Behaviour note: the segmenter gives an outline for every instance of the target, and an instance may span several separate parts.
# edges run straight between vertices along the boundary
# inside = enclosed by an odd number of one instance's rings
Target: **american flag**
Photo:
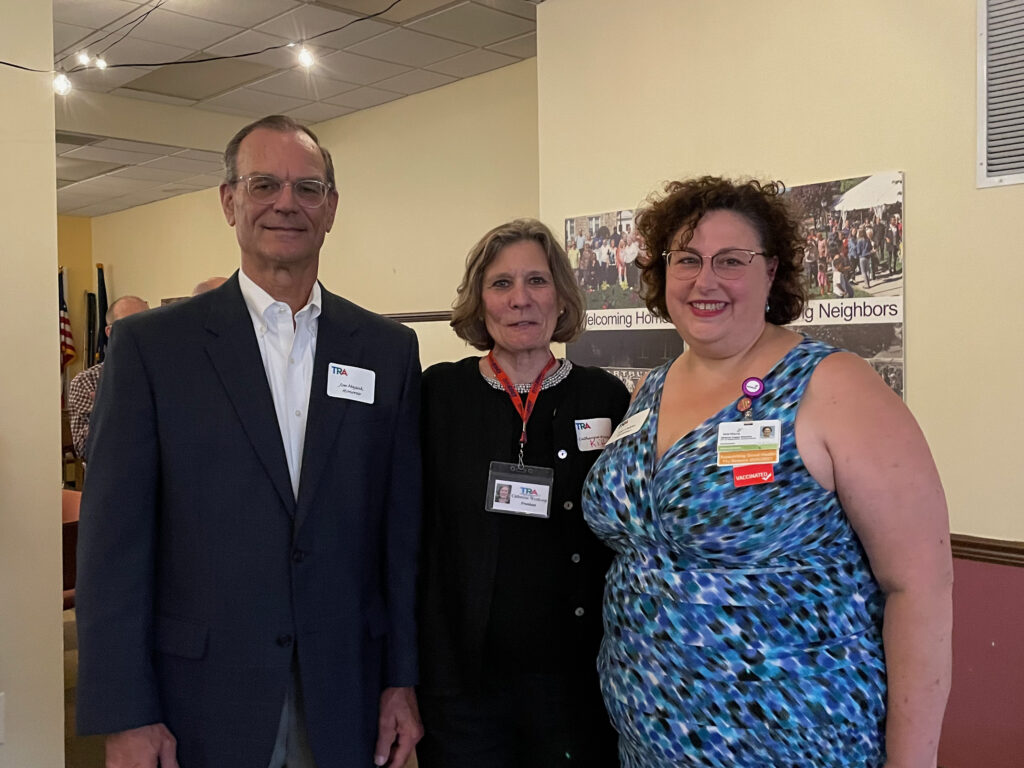
[[[62,268],[58,274],[59,290],[59,329],[61,372],[63,373],[69,363],[73,361],[77,355],[73,340],[67,305],[65,299],[65,278]]]

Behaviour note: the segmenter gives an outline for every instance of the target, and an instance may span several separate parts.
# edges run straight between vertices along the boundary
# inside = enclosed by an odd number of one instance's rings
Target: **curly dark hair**
[[[571,342],[576,340],[584,330],[586,318],[585,301],[581,290],[576,281],[566,253],[551,230],[541,222],[533,219],[516,219],[493,228],[476,243],[468,254],[463,278],[458,288],[450,323],[456,334],[478,350],[487,350],[494,347],[494,340],[487,330],[483,315],[483,274],[504,247],[523,241],[535,241],[544,250],[557,294],[565,309],[559,316],[551,340],[557,342]]]
[[[766,254],[777,259],[776,273],[770,289],[765,320],[782,326],[800,316],[807,298],[802,269],[804,244],[799,225],[782,196],[785,188],[781,182],[762,182],[755,180],[734,180],[711,176],[699,178],[666,183],[663,192],[650,195],[636,215],[636,229],[646,246],[646,256],[638,260],[641,272],[643,298],[649,310],[659,318],[670,320],[665,295],[666,264],[662,253],[669,248],[672,238],[680,229],[684,229],[682,244],[688,243],[700,219],[711,210],[729,210],[743,216],[757,231]]]

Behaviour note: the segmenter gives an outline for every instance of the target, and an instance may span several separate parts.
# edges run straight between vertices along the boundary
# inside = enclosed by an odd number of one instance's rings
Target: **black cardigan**
[[[424,473],[424,520],[420,586],[420,654],[421,688],[432,694],[478,691],[484,672],[503,660],[494,658],[495,627],[515,628],[520,616],[491,615],[496,581],[509,583],[516,567],[536,581],[539,572],[552,580],[552,589],[536,589],[537,615],[556,618],[543,640],[544,653],[571,659],[575,666],[565,672],[595,675],[596,656],[601,634],[601,602],[605,573],[613,555],[589,530],[582,518],[580,495],[585,476],[601,451],[579,451],[574,423],[576,419],[610,418],[614,429],[628,408],[629,395],[621,382],[601,369],[575,366],[565,380],[541,392],[528,431],[525,462],[555,469],[550,520],[527,520],[485,511],[484,502],[489,462],[516,460],[520,422],[506,392],[492,388],[479,373],[477,357],[462,360],[433,366],[423,374],[422,430]],[[540,532],[544,545],[531,552],[523,543]],[[524,557],[510,563],[508,548]]]

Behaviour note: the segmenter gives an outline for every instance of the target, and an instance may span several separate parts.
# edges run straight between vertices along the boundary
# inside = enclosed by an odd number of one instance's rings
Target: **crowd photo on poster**
[[[804,233],[803,269],[808,301],[802,317],[792,323],[794,329],[860,355],[868,361],[895,393],[904,396],[903,297],[904,250],[903,173],[886,172],[790,187],[784,193],[802,225]],[[569,356],[583,364],[602,366],[624,381],[631,390],[646,371],[670,360],[682,353],[683,344],[671,325],[651,316],[642,300],[639,265],[646,256],[645,244],[635,231],[633,209],[622,209],[565,218],[565,247],[574,273],[587,301],[587,333],[568,347]]]

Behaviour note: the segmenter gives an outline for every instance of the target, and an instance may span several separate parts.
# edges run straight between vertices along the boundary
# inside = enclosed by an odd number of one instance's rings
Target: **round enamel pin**
[[[749,377],[743,381],[741,386],[743,394],[750,398],[756,398],[763,394],[765,389],[763,381],[759,378],[755,377]]]

